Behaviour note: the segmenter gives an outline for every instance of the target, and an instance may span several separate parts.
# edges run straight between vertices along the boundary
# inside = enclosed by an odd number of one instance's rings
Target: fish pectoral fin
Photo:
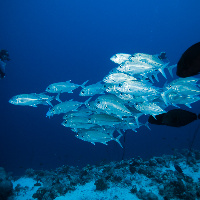
[[[149,122],[147,121],[144,125],[150,130],[151,130],[149,126]],[[156,118],[156,120],[157,120],[157,119]]]
[[[121,135],[120,135],[116,138],[113,139],[121,146],[122,149],[123,147],[120,141],[118,140],[123,136]]]
[[[189,108],[192,108],[190,104],[188,103],[184,104]]]
[[[46,101],[46,103],[52,107],[53,107],[52,103],[50,101]]]

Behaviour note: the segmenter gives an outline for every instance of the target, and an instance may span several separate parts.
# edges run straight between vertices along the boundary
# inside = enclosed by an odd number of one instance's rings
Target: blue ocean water
[[[99,82],[116,65],[110,61],[110,57],[117,53],[142,53],[155,54],[165,51],[171,64],[176,64],[184,51],[190,46],[200,40],[199,12],[200,2],[196,0],[187,1],[181,0],[160,1],[156,0],[151,1],[111,0],[94,1],[90,0],[82,1],[78,0],[72,1],[56,0],[30,1],[21,0],[17,1],[0,1],[0,22],[1,26],[0,35],[0,49],[8,49],[12,61],[7,62],[6,78],[0,81],[0,91],[1,95],[0,102],[0,165],[8,171],[12,171],[16,174],[22,173],[26,168],[43,169],[51,169],[63,165],[85,166],[87,164],[96,164],[102,161],[120,160],[124,151],[116,142],[110,142],[108,146],[101,144],[94,145],[75,138],[73,132],[60,125],[62,117],[56,116],[50,119],[45,117],[48,107],[39,104],[38,108],[15,106],[7,102],[14,95],[33,92],[40,93],[51,83],[70,80],[75,83],[80,84],[89,79],[89,84]],[[125,158],[140,156],[144,158],[173,153],[174,148],[180,149],[189,147],[195,130],[200,121],[196,121],[184,127],[175,128],[151,125],[151,131],[142,126],[137,133],[128,131],[125,140],[121,139],[125,152]],[[86,101],[85,97],[78,97],[79,89],[72,94],[62,94],[60,98]],[[191,112],[200,113],[200,106],[198,102],[192,105]],[[198,134],[193,147],[200,150],[200,134]],[[159,87],[163,86],[166,80],[159,74]],[[167,74],[168,79],[172,80],[169,74]]]

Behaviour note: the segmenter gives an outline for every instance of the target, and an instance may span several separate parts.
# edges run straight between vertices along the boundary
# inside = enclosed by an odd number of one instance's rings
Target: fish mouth
[[[53,112],[49,111],[45,114],[47,115],[45,116],[50,118],[50,117],[54,115],[51,113]]]
[[[14,104],[14,101],[12,100],[7,101],[12,104]]]

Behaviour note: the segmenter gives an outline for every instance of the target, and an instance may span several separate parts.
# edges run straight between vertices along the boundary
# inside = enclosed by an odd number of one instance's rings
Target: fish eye
[[[123,84],[119,83],[119,87],[123,86],[121,85]]]
[[[100,101],[98,101],[97,104],[100,104]]]
[[[84,91],[80,92],[83,93],[84,93]]]
[[[55,111],[55,109],[51,110],[54,111]]]
[[[120,93],[120,95],[123,95],[123,93]]]
[[[105,85],[102,87],[106,88],[106,85]]]

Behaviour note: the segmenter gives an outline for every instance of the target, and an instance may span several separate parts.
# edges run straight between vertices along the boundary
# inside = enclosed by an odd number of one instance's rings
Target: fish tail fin
[[[58,93],[58,94],[55,98],[58,102],[62,103],[62,102],[59,97],[60,95],[60,93]]]
[[[160,68],[157,70],[160,71],[163,76],[167,79],[166,75],[164,71],[164,67],[165,69],[169,63],[169,62],[165,64]]]
[[[164,68],[163,67],[157,70],[161,71],[160,72],[164,77],[165,78],[167,79],[166,75],[164,71]]]

